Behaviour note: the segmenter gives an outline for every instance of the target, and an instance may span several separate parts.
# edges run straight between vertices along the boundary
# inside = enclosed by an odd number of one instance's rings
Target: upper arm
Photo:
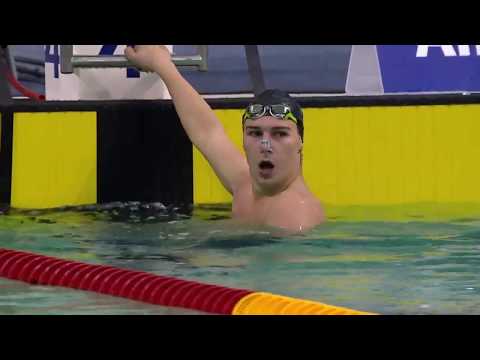
[[[220,123],[219,126],[214,128],[205,139],[200,139],[196,145],[199,150],[204,156],[210,164],[224,186],[232,195],[239,185],[249,174],[248,164],[245,158],[242,154],[229,138]]]

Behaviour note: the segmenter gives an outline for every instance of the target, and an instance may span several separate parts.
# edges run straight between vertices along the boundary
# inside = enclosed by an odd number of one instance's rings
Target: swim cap
[[[255,97],[255,98],[249,105],[259,104],[264,105],[277,105],[282,104],[287,105],[290,107],[293,114],[297,120],[297,123],[296,123],[299,134],[303,142],[304,133],[303,114],[302,110],[298,102],[293,99],[287,92],[281,90],[275,89],[268,89],[263,92]]]

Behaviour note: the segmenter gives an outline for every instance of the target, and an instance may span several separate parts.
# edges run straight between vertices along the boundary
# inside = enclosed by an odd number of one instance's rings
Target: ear
[[[300,147],[299,151],[300,153],[303,149],[303,141],[299,133],[297,133]]]

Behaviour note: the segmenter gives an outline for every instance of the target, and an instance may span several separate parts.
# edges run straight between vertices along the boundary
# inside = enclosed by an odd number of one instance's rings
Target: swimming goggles
[[[242,121],[244,122],[247,120],[255,120],[261,117],[270,115],[278,119],[286,120],[290,120],[298,125],[298,119],[293,115],[291,107],[287,105],[281,104],[276,105],[272,105],[252,104],[247,107],[243,116]]]

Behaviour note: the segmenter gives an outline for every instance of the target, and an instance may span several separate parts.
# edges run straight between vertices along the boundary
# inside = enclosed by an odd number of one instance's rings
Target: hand
[[[165,69],[173,65],[170,53],[167,47],[162,45],[136,45],[133,47],[128,46],[125,50],[125,55],[130,62],[140,69],[149,72],[160,72]]]

